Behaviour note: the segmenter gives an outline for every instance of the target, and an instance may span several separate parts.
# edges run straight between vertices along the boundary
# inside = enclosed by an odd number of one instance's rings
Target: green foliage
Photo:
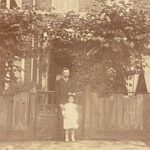
[[[130,4],[121,3],[117,4],[108,5],[105,3],[100,4],[101,9],[96,9],[97,5],[93,6],[91,10],[87,13],[82,16],[78,16],[72,12],[68,13],[62,22],[59,23],[60,28],[49,33],[50,37],[54,32],[57,38],[53,41],[56,49],[62,49],[62,47],[69,52],[75,57],[74,63],[74,67],[76,71],[75,77],[82,82],[99,84],[103,90],[108,88],[108,87],[112,90],[124,90],[125,88],[126,80],[129,76],[134,74],[141,70],[141,61],[133,61],[137,59],[140,60],[142,54],[149,53],[149,51],[145,45],[149,43],[149,20],[144,11],[140,11],[132,8]],[[103,81],[106,85],[104,87]],[[99,66],[99,69],[96,67]]]
[[[6,9],[1,9],[0,12],[0,65],[1,65],[0,69],[0,73],[1,83],[7,82],[11,82],[16,80],[15,73],[17,71],[21,71],[21,68],[17,66],[12,63],[16,60],[20,60],[23,57],[36,57],[39,53],[45,54],[46,52],[43,47],[44,37],[43,39],[43,35],[44,25],[39,21],[42,21],[42,15],[40,15],[32,10],[26,10],[22,11],[18,9],[14,9],[10,10]]]
[[[59,14],[47,13],[40,11],[29,10],[24,11],[16,10],[0,10],[0,16],[1,20],[0,25],[0,60],[4,66],[1,72],[5,71],[4,76],[9,72],[10,77],[14,79],[15,77],[13,73],[12,65],[13,60],[23,57],[35,57],[39,55],[45,55],[49,49],[54,56],[59,51],[66,52],[72,57],[74,76],[80,83],[87,84],[99,84],[101,89],[119,90],[124,88],[128,76],[138,72],[141,67],[141,62],[135,60],[140,58],[141,54],[150,53],[146,46],[149,42],[149,29],[148,31],[149,21],[145,12],[134,9],[130,4],[121,3],[117,4],[108,4],[97,1],[88,12],[83,14],[71,12],[64,14]],[[10,69],[3,69],[8,68]]]

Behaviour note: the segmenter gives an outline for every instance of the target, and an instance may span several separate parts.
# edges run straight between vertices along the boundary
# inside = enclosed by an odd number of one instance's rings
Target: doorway
[[[55,84],[56,80],[57,80],[61,77],[62,71],[62,70],[64,67],[68,67],[70,69],[72,66],[72,58],[67,54],[63,52],[60,52],[52,56],[52,60],[50,66],[49,65],[49,70],[48,85],[48,90],[50,91],[54,91],[55,89]]]

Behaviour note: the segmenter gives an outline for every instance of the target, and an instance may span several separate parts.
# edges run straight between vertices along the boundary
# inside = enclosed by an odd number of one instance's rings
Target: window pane
[[[77,7],[78,9],[78,0],[65,0],[67,1],[66,5],[67,3],[67,11],[78,11]]]
[[[74,10],[72,11],[78,11],[78,0],[53,0],[52,3],[53,8],[54,7],[56,12],[66,12]]]
[[[23,0],[0,0],[0,2],[1,8],[5,8],[6,7],[11,9],[16,7],[20,7],[21,9],[21,1]]]
[[[51,11],[52,3],[52,1],[50,0],[36,0],[35,3],[36,9],[46,11]]]
[[[21,8],[21,4],[22,0],[16,0],[17,7]]]
[[[65,4],[66,2],[66,0],[53,0],[52,2],[52,6],[53,6],[56,12],[64,12],[66,8]]]
[[[15,0],[11,0],[10,3],[10,9],[17,7],[18,7],[16,1]]]

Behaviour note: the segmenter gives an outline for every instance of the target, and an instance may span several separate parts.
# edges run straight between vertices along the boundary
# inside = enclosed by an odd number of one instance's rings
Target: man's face
[[[68,78],[70,74],[69,70],[63,70],[63,76],[64,78]]]

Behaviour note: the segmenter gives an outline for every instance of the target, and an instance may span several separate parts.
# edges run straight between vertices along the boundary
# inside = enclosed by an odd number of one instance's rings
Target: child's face
[[[74,102],[74,98],[71,96],[70,96],[68,101],[71,103],[72,102]]]

